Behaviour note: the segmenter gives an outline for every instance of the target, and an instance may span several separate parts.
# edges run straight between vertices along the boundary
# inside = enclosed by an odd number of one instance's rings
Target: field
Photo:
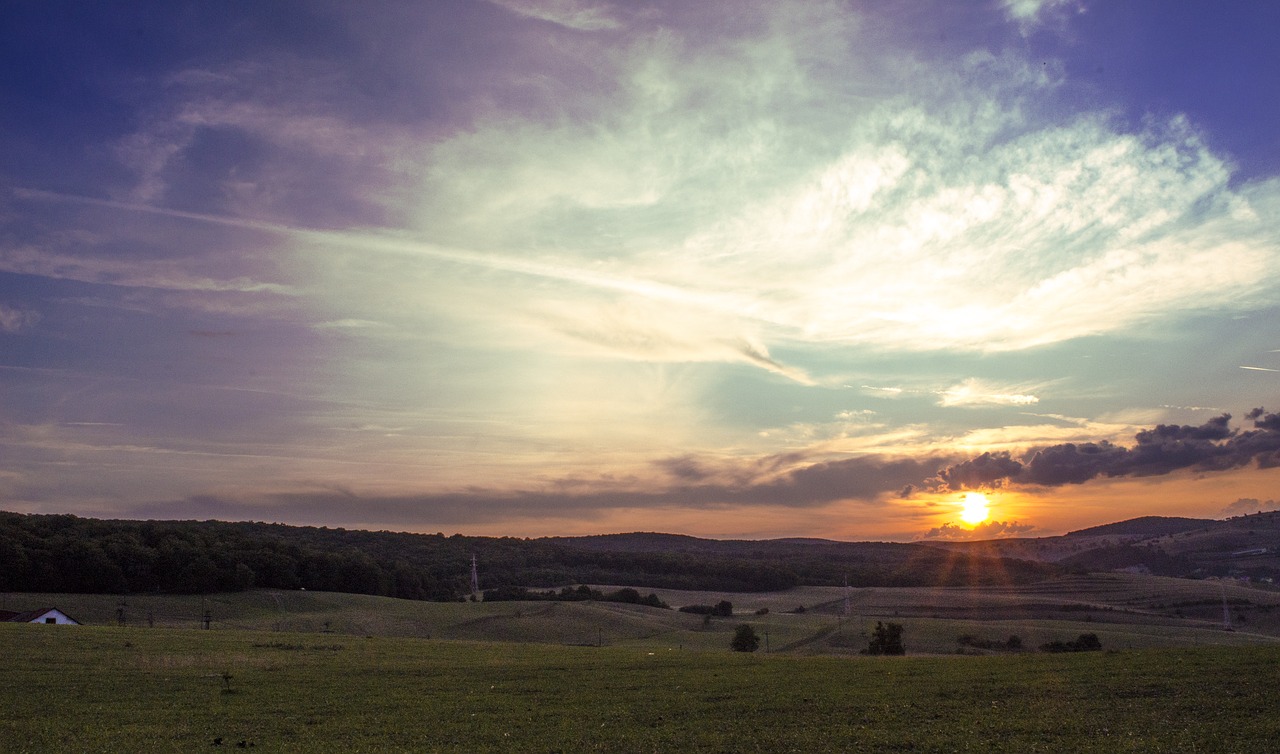
[[[784,593],[736,594],[657,591],[672,607],[732,600],[736,613],[725,619],[610,602],[430,603],[309,591],[261,591],[193,597],[169,595],[0,594],[0,609],[58,606],[87,626],[0,625],[0,651],[6,659],[0,749],[18,751],[186,751],[239,747],[259,751],[1184,751],[1271,751],[1280,722],[1271,712],[1280,671],[1280,593],[1238,584],[1109,574],[984,589],[794,589]],[[860,655],[877,620],[902,623],[908,658],[879,658]],[[1033,652],[1039,644],[1077,638],[1086,631],[1099,636],[1104,652],[1057,654]],[[744,655],[727,650],[734,629],[748,622],[763,639],[762,652]],[[959,644],[961,634],[994,644],[1019,635],[1025,653]],[[1234,630],[1224,631],[1224,599]]]
[[[1276,591],[1216,583],[1106,573],[1019,587],[972,589],[801,589],[763,595],[658,591],[671,605],[735,602],[734,617],[709,619],[672,610],[600,602],[427,603],[332,593],[263,591],[208,596],[0,595],[0,607],[12,610],[54,605],[88,624],[82,627],[0,624],[0,651],[6,659],[0,747],[8,751],[192,751],[239,745],[259,751],[440,751],[449,752],[706,751],[1093,751],[1270,752],[1280,727],[1270,701],[1280,675]],[[860,656],[878,619],[903,624],[907,658]],[[1040,643],[1071,640],[1083,633],[1097,633],[1105,651],[1056,655],[1033,651]],[[729,652],[730,637],[742,622],[752,625],[765,643],[754,655]],[[1028,652],[981,648],[957,640],[962,634],[995,644],[1017,635]],[[1224,598],[1235,630],[1223,631]]]
[[[0,736],[7,751],[202,751],[235,746],[260,751],[750,752],[883,751],[1261,752],[1274,750],[1280,719],[1273,714],[1273,691],[1280,675],[1280,648],[1268,646],[966,657],[858,658],[492,643],[231,630],[210,631],[131,627],[60,627],[0,624],[0,649],[7,659]]]
[[[704,621],[703,616],[616,603],[562,602],[432,603],[345,594],[267,590],[209,596],[139,595],[0,595],[0,608],[17,609],[56,606],[88,625],[116,625],[122,609],[127,627],[200,628],[207,611],[212,629],[326,633],[338,635],[630,647],[655,651],[678,650],[721,651],[727,648],[734,629],[741,623],[752,624],[770,653],[850,655],[865,647],[877,620],[900,622],[909,654],[954,654],[964,648],[956,640],[963,634],[994,642],[1016,634],[1029,649],[1051,641],[1076,639],[1081,633],[1097,633],[1106,649],[1263,644],[1280,643],[1280,592],[1235,584],[1120,574],[1096,574],[1015,587],[887,589],[855,589],[847,593],[841,588],[805,587],[784,592],[747,594],[656,590],[659,597],[674,606],[732,601],[735,616]],[[1233,631],[1223,631],[1223,598],[1229,603]]]

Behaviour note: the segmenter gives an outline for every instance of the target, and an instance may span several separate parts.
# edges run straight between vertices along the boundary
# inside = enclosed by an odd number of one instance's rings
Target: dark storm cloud
[[[1011,474],[1032,484],[1047,486],[1082,483],[1104,473],[1110,468],[1114,467],[1127,452],[1125,448],[1104,441],[1099,443],[1068,443],[1037,450],[1024,467]]]
[[[980,487],[989,487],[1000,486],[1004,480],[1018,474],[1022,468],[1022,464],[1011,458],[1007,452],[993,453],[988,452],[981,455],[954,465],[939,472],[939,477],[947,487],[956,490]]]
[[[1006,483],[1052,486],[1083,483],[1098,477],[1142,477],[1164,475],[1178,470],[1219,471],[1242,467],[1256,462],[1260,468],[1280,467],[1280,414],[1269,414],[1259,407],[1244,416],[1255,427],[1250,430],[1231,429],[1229,413],[1218,416],[1201,425],[1160,425],[1137,433],[1132,447],[1124,447],[1105,441],[1093,443],[1068,443],[1031,450],[1020,461],[1007,452],[987,453],[940,470],[937,479],[942,487],[953,490],[1001,486]]]

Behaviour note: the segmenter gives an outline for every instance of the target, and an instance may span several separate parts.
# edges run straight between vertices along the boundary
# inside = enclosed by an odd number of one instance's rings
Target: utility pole
[[[1219,583],[1222,595],[1223,615],[1223,627],[1225,631],[1233,631],[1228,604],[1225,592],[1225,587],[1220,580]]]

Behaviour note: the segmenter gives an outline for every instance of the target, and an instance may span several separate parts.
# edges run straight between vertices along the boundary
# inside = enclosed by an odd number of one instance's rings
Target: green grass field
[[[1212,647],[1048,655],[883,658],[773,655],[614,646],[604,648],[253,631],[0,624],[0,651],[6,659],[0,749],[22,752],[215,751],[240,745],[255,751],[764,752],[876,751],[1273,752],[1280,733],[1280,716],[1274,715],[1274,691],[1280,678],[1280,647]]]

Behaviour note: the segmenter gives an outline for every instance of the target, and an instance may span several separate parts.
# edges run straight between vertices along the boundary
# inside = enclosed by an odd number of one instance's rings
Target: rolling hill
[[[1265,512],[1222,520],[1157,517],[1144,517],[1086,529],[1055,537],[994,540],[981,542],[941,543],[934,545],[962,552],[982,553],[1056,564],[1074,572],[1128,571],[1186,578],[1225,577],[1271,582],[1280,577],[1280,512]]]
[[[1280,574],[1280,513],[1261,513],[1222,521],[1180,518],[1145,517],[1091,528],[1056,537],[989,540],[982,542],[841,542],[821,539],[717,540],[653,532],[533,539],[448,536],[209,521],[103,521],[73,517],[0,513],[0,591],[124,594],[154,592],[204,594],[261,588],[339,592],[452,602],[470,596],[471,563],[476,559],[480,590],[520,588],[552,589],[584,584],[604,584],[645,589],[706,590],[731,593],[770,592],[804,586],[925,587],[1032,584],[1074,573],[1121,571],[1190,578],[1227,577],[1272,581]]]

